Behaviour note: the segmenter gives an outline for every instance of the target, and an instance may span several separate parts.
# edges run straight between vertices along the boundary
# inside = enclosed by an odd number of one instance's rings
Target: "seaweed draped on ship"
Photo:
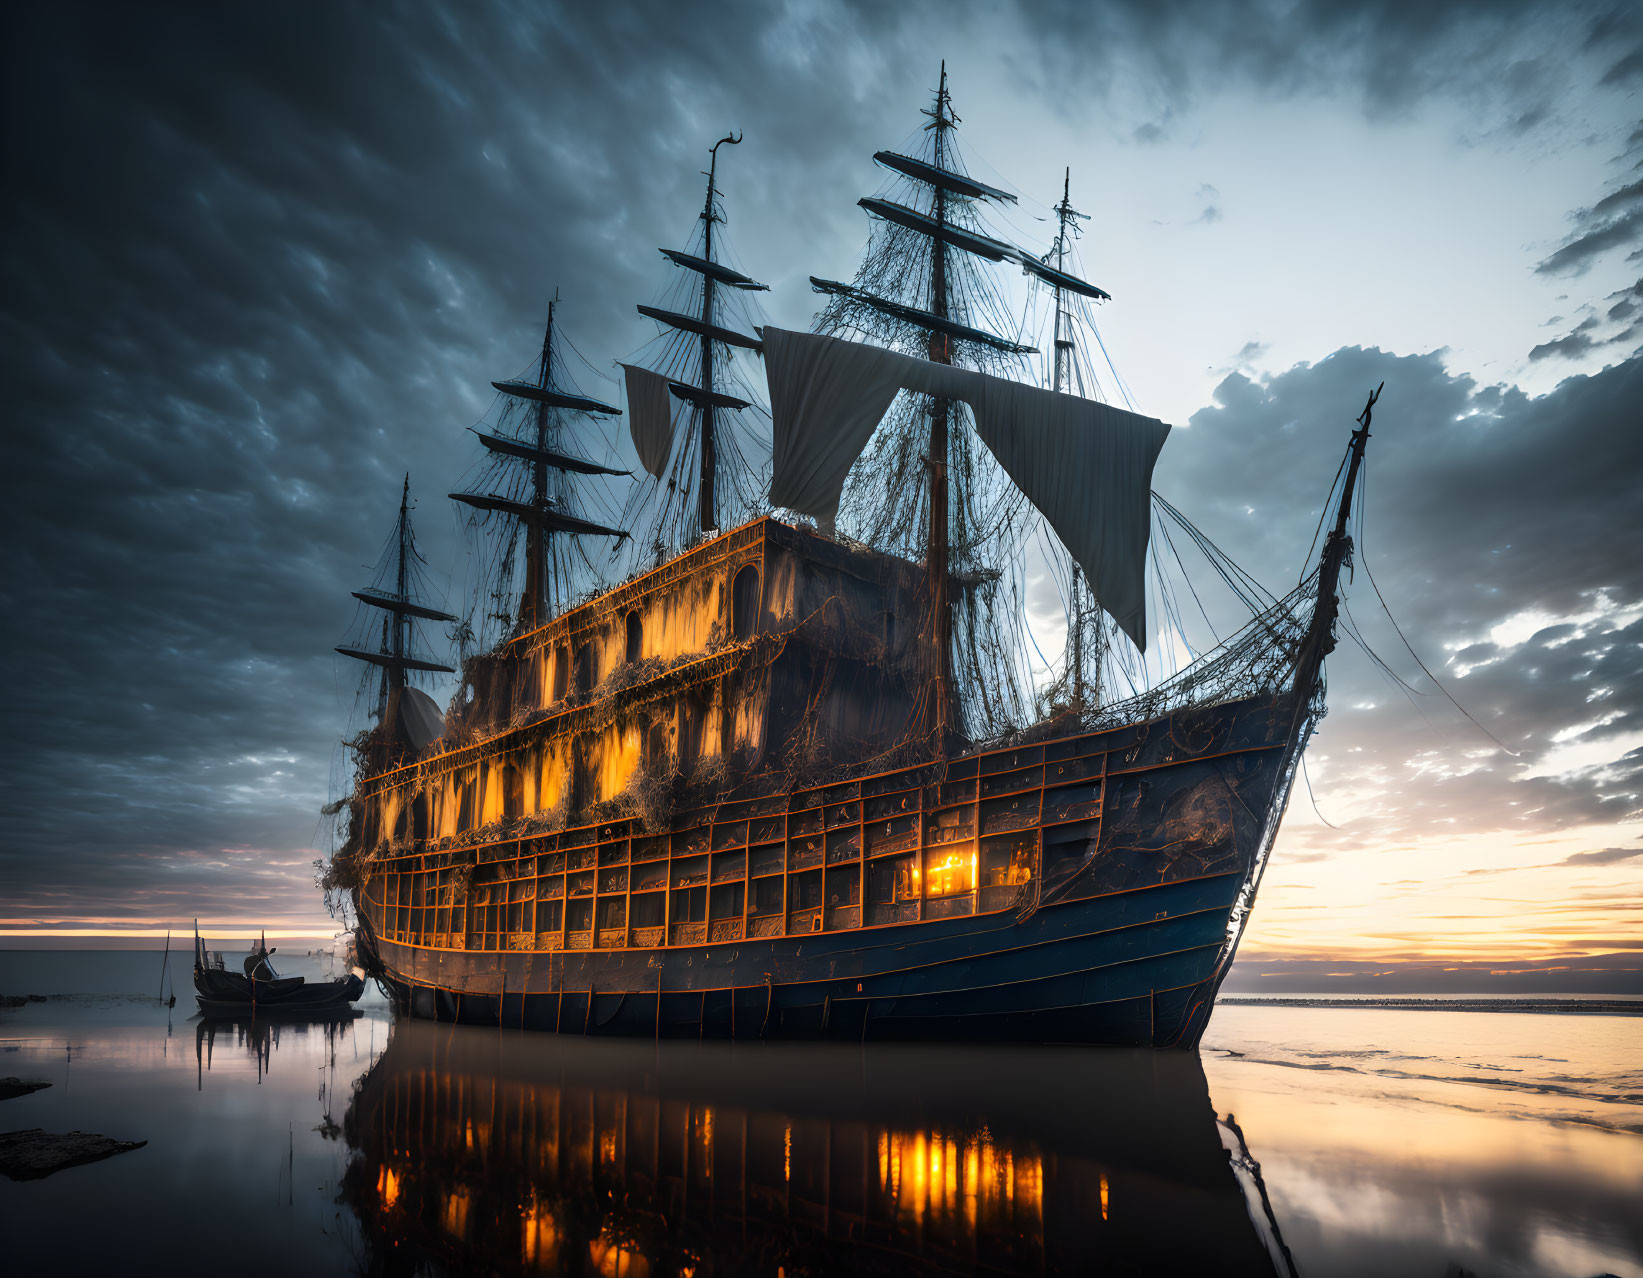
[[[357,597],[386,616],[379,646],[342,649],[380,671],[375,726],[358,740],[346,836],[328,874],[357,907],[361,948],[406,1014],[581,1032],[750,1036],[979,1037],[1191,1046],[1198,1041],[1250,910],[1321,696],[1372,396],[1339,474],[1334,524],[1317,561],[1288,597],[1265,597],[1149,486],[1168,426],[1083,394],[1076,321],[1107,294],[1067,270],[1077,217],[1063,188],[1053,249],[1039,257],[989,234],[980,210],[1015,197],[964,172],[944,73],[919,155],[878,152],[894,188],[862,203],[876,227],[854,282],[812,281],[830,300],[813,334],[760,325],[748,302],[763,286],[722,260],[716,152],[696,242],[664,253],[677,271],[673,295],[639,310],[663,326],[653,353],[625,367],[629,432],[647,473],[615,523],[594,517],[622,468],[589,459],[584,424],[618,415],[568,382],[553,317],[533,376],[497,382],[502,421],[478,434],[488,460],[478,491],[457,492],[492,547],[487,613],[497,639],[463,660],[460,686],[445,715],[409,681],[440,666],[415,648],[415,620],[455,620],[418,599],[406,506],[379,585]],[[1237,635],[1169,680],[1112,695],[1148,632],[1146,566],[1153,519],[1170,518],[1202,547],[1254,613]],[[1033,537],[1064,567],[1070,603],[1066,668],[1048,695],[1035,692],[1022,657],[1022,572]],[[1009,318],[988,269],[1015,264],[1053,299],[1053,350],[1036,385],[1029,344],[994,332]],[[771,437],[769,501],[788,516],[761,515],[753,485],[762,408],[735,360],[763,359]],[[625,581],[600,584],[625,555]]]

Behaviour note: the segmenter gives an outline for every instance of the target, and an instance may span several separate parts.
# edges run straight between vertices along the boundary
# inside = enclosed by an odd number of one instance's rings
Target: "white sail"
[[[973,409],[977,433],[1082,566],[1101,605],[1140,648],[1146,641],[1144,569],[1150,529],[1150,492],[1153,467],[1170,428],[1167,424],[1100,403],[835,338],[766,327],[763,334],[774,432],[772,502],[829,523],[835,518],[845,476],[901,388],[968,403]]]

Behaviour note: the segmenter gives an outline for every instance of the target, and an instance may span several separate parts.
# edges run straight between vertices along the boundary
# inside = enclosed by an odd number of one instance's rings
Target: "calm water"
[[[6,1273],[169,1272],[209,1265],[243,1273],[585,1273],[627,1278],[684,1273],[1269,1273],[1309,1275],[1643,1275],[1643,1017],[1245,1006],[1218,1009],[1201,1057],[1106,1051],[814,1047],[628,1043],[392,1021],[373,990],[360,1019],[338,1027],[208,1025],[195,1017],[186,982],[175,1010],[157,1004],[157,954],[0,952],[0,992],[66,995],[0,1014],[0,1074],[52,1081],[53,1088],[0,1104],[0,1129],[86,1130],[150,1142],[143,1149],[27,1183],[0,1179],[1,1267]],[[321,977],[325,959],[289,959],[281,970]]]

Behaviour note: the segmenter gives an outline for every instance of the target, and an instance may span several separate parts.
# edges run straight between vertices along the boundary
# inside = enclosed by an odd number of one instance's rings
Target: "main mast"
[[[939,365],[984,368],[1000,360],[1037,353],[1035,348],[979,327],[975,321],[988,314],[997,322],[1007,317],[984,274],[986,264],[1012,263],[1057,289],[1105,300],[1105,291],[1068,275],[1051,261],[984,232],[977,205],[1015,203],[1015,196],[965,173],[954,131],[958,125],[943,64],[933,107],[922,110],[931,138],[919,156],[879,150],[873,159],[929,195],[906,203],[888,195],[862,198],[858,203],[880,226],[852,284],[811,276],[812,287],[833,298],[820,322],[822,332],[859,334]],[[955,671],[962,661],[954,614],[954,516],[965,509],[964,476],[954,471],[966,438],[954,436],[953,398],[937,393],[907,413],[902,440],[890,454],[890,474],[926,472],[926,483],[904,486],[928,504],[919,522],[899,521],[898,490],[887,488],[875,510],[876,536],[885,536],[903,552],[922,558],[926,572],[922,633],[924,681],[919,728],[948,744],[966,731]],[[829,507],[817,518],[832,518],[837,512]]]
[[[950,401],[940,398],[931,399],[929,455],[930,484],[926,563],[932,603],[933,643],[932,695],[935,699],[934,733],[939,748],[944,748],[952,723],[952,678],[948,470]],[[931,311],[941,322],[949,319],[946,230],[948,194],[945,186],[934,186],[933,210],[937,231],[931,242]],[[946,133],[953,123],[943,60],[935,106],[928,129],[934,129],[934,161],[937,171],[946,169]],[[932,362],[952,364],[952,341],[944,331],[932,328],[927,349]]]

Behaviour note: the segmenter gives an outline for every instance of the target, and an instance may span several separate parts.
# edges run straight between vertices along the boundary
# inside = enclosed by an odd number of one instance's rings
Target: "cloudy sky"
[[[199,916],[216,930],[329,933],[311,878],[355,674],[332,656],[410,469],[435,581],[461,581],[463,544],[443,494],[472,461],[464,428],[487,411],[490,381],[530,362],[553,289],[578,347],[603,369],[654,333],[634,311],[666,282],[656,245],[681,245],[693,228],[708,145],[732,127],[747,139],[720,166],[732,238],[745,269],[772,284],[771,321],[804,328],[818,305],[806,277],[850,278],[868,228],[855,200],[883,185],[871,152],[907,145],[946,58],[972,170],[1022,195],[1000,229],[1041,245],[1065,165],[1087,223],[1082,263],[1112,295],[1101,331],[1141,410],[1176,423],[1155,486],[1272,589],[1293,584],[1353,415],[1382,379],[1361,533],[1367,566],[1416,653],[1490,735],[1466,720],[1421,673],[1360,569],[1349,595],[1354,626],[1414,692],[1411,696],[1347,640],[1330,666],[1331,699],[1245,944],[1240,980],[1334,971],[1423,979],[1538,970],[1554,985],[1641,989],[1643,867],[1643,141],[1643,21],[1630,5],[1363,2],[1253,6],[1185,4],[565,5],[6,6],[3,275],[5,627],[8,675],[0,934],[161,930]]]

